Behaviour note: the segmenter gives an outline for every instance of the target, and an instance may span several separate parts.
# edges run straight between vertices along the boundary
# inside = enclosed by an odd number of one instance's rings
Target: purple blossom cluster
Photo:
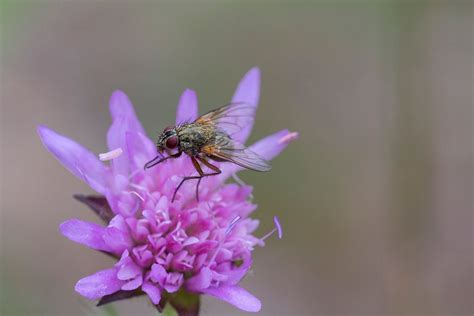
[[[262,305],[257,298],[238,285],[252,265],[252,252],[256,246],[263,246],[266,238],[276,231],[281,238],[281,228],[276,217],[274,230],[261,239],[253,234],[260,222],[248,216],[257,208],[251,201],[252,186],[226,182],[243,168],[230,163],[217,164],[222,171],[220,175],[202,179],[199,202],[195,197],[195,185],[189,181],[183,185],[172,203],[171,198],[182,177],[193,172],[192,164],[187,156],[171,160],[147,170],[143,168],[145,163],[156,156],[156,148],[152,140],[148,138],[127,96],[122,91],[115,91],[110,100],[110,110],[113,122],[106,137],[110,153],[97,156],[74,141],[61,135],[46,127],[40,125],[38,132],[44,145],[66,168],[101,195],[97,197],[79,197],[96,211],[106,222],[106,226],[75,219],[68,220],[60,225],[60,230],[64,236],[74,241],[117,258],[117,263],[111,268],[99,271],[78,281],[75,290],[84,297],[104,303],[146,293],[153,304],[162,308],[166,302],[177,305],[173,298],[173,294],[184,292],[194,295],[207,294],[227,302],[245,311],[258,312]],[[298,134],[282,130],[248,147],[266,160],[270,160],[279,154]],[[259,99],[260,71],[254,67],[244,76],[232,98],[232,102],[245,102],[256,107]],[[197,118],[198,108],[196,93],[187,89],[179,100],[176,122],[191,121]],[[251,125],[235,136],[243,144],[250,134]],[[110,163],[101,162],[110,159]]]

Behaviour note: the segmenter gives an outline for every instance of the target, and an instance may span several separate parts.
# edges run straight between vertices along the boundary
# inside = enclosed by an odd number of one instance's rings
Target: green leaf
[[[174,308],[173,308],[170,303],[166,304],[164,309],[162,313],[159,315],[166,316],[178,316],[178,314]]]
[[[115,308],[111,305],[107,305],[102,307],[101,306],[99,315],[104,316],[118,316],[118,313]]]

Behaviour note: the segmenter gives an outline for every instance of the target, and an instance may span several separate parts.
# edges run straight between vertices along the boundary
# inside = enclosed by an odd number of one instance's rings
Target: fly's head
[[[159,152],[164,153],[162,152],[172,153],[177,151],[178,149],[179,143],[179,139],[176,127],[170,126],[171,127],[166,127],[163,131],[159,136],[157,142],[157,148]]]

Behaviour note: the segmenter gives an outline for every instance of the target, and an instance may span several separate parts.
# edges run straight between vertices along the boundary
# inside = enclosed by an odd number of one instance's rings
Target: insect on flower
[[[67,169],[97,192],[99,196],[74,196],[104,219],[105,225],[74,219],[67,220],[59,226],[61,233],[73,241],[117,258],[116,264],[78,280],[75,291],[89,300],[96,300],[101,305],[146,294],[159,311],[170,305],[180,315],[195,316],[199,315],[201,297],[205,295],[217,298],[247,312],[258,312],[261,308],[260,300],[240,285],[252,267],[253,252],[257,246],[264,246],[267,239],[276,232],[282,238],[282,230],[278,219],[274,217],[275,229],[259,238],[254,233],[260,223],[250,216],[257,206],[251,201],[252,186],[225,182],[232,176],[244,168],[260,171],[270,170],[267,161],[276,157],[293,141],[298,138],[298,133],[283,129],[258,141],[247,148],[243,146],[251,132],[254,112],[258,104],[260,83],[260,70],[254,67],[244,77],[238,85],[231,104],[197,118],[198,106],[196,92],[186,89],[177,104],[176,126],[165,129],[157,141],[158,155],[154,143],[147,136],[128,97],[121,91],[114,92],[110,100],[112,123],[107,134],[108,151],[98,156],[76,142],[44,126],[38,127],[38,133],[44,145]],[[204,177],[212,181],[201,181],[201,203],[186,203],[194,194],[194,187],[181,186],[182,203],[170,203],[177,186],[175,175],[184,172],[189,172],[199,170],[195,178],[198,182]],[[183,153],[192,158],[173,159]],[[222,171],[219,177],[209,176]],[[152,171],[142,168],[156,166]],[[168,158],[167,164],[158,164]]]
[[[171,158],[178,158],[184,153],[189,156],[198,175],[184,177],[176,188],[172,198],[174,200],[179,189],[188,180],[197,179],[196,192],[196,198],[199,202],[199,186],[203,177],[219,175],[222,171],[208,160],[220,162],[231,162],[247,169],[262,172],[268,171],[272,168],[267,161],[251,150],[232,138],[232,135],[240,131],[253,122],[255,107],[245,103],[236,102],[226,105],[205,114],[192,122],[188,122],[165,128],[158,138],[157,143],[158,155],[153,159],[145,164],[144,168],[148,169]],[[203,166],[209,168],[208,172],[203,171]]]

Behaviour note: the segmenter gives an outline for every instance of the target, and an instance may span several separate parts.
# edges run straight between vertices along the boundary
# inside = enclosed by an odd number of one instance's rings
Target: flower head
[[[168,161],[151,169],[144,170],[145,163],[157,155],[155,145],[147,136],[136,116],[130,100],[123,92],[115,91],[110,100],[110,110],[113,122],[106,136],[110,152],[100,155],[100,159],[82,146],[46,127],[39,127],[38,132],[44,145],[66,168],[100,194],[100,196],[75,196],[94,210],[105,221],[106,226],[74,219],[68,220],[60,225],[61,232],[68,238],[76,242],[117,257],[117,263],[111,268],[97,272],[78,281],[75,288],[78,293],[91,300],[99,299],[101,304],[146,293],[154,304],[161,307],[168,301],[173,305],[175,293],[207,294],[228,302],[245,311],[260,311],[260,301],[238,285],[251,267],[253,249],[267,237],[259,238],[252,234],[260,222],[248,216],[257,208],[250,200],[252,188],[246,185],[226,184],[226,180],[243,168],[230,163],[221,163],[221,175],[203,179],[200,188],[200,201],[195,200],[195,183],[185,183],[172,203],[171,198],[182,177],[193,173],[193,167],[188,156],[184,156]],[[283,130],[261,140],[249,148],[269,161],[279,154],[298,134]],[[233,98],[234,102],[244,102],[257,107],[259,95],[260,75],[258,68],[253,68],[242,79]],[[193,91],[187,89],[179,100],[176,122],[190,121],[197,118],[197,97]],[[244,143],[252,128],[250,124],[234,136],[238,141]],[[281,238],[281,226],[275,218],[276,230]],[[111,162],[105,164],[99,160]]]

